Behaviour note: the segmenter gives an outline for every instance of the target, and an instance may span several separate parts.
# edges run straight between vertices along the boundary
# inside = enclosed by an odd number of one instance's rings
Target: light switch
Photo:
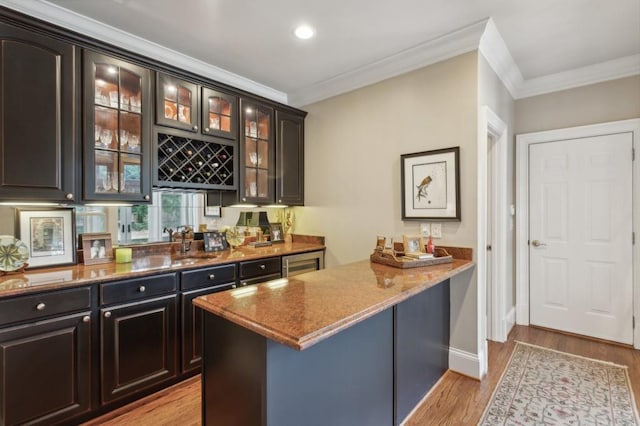
[[[422,237],[427,237],[431,236],[431,224],[429,223],[421,223],[420,226],[420,233]]]
[[[442,238],[442,227],[441,223],[432,223],[431,226],[431,236],[434,238]]]

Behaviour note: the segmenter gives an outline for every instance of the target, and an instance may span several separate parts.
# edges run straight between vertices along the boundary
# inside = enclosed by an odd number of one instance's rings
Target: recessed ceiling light
[[[315,35],[315,31],[311,26],[304,24],[299,26],[294,30],[294,32],[295,36],[300,39],[306,40],[311,38]]]

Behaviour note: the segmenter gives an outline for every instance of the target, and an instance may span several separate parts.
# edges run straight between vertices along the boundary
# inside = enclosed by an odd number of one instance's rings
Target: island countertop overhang
[[[335,334],[473,267],[474,263],[469,260],[454,259],[452,263],[417,268],[401,269],[374,263],[367,260],[339,266],[269,283],[260,284],[250,289],[245,288],[202,296],[193,301],[196,306],[270,339],[298,350],[304,350]]]

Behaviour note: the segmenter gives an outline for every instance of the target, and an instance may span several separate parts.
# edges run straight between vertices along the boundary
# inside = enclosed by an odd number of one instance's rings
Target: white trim
[[[285,93],[184,54],[167,48],[155,43],[59,6],[44,0],[0,0],[0,5],[40,19],[124,49],[171,65],[178,68],[190,71],[198,75],[283,103],[287,103],[287,97]]]
[[[507,278],[507,267],[506,263],[508,242],[507,237],[509,208],[507,204],[507,170],[508,128],[504,121],[487,106],[482,106],[479,111],[478,128],[477,169],[477,221],[478,225],[477,242],[477,267],[479,330],[479,346],[488,336],[491,340],[503,342],[507,340],[507,332],[505,319],[507,310],[506,292]],[[490,134],[495,139],[493,169],[494,190],[492,196],[493,207],[492,242],[492,269],[493,284],[491,289],[487,289],[486,275],[487,217],[487,196],[488,192],[487,183],[487,138]],[[489,316],[489,324],[484,324],[487,310],[487,293],[491,294],[491,312]]]
[[[300,107],[397,76],[477,49],[488,19],[481,21],[459,29],[407,49],[390,56],[356,68],[290,93],[288,97],[291,105]]]
[[[475,354],[451,347],[449,349],[449,369],[458,373],[480,380],[484,374],[481,374],[480,363],[480,356]]]
[[[513,98],[515,99],[523,83],[523,76],[512,56],[492,19],[489,19],[484,32],[480,40],[478,49],[487,61],[490,66],[501,80]]]
[[[505,317],[505,326],[506,334],[508,335],[512,328],[514,327],[515,323],[515,308],[513,305]]]
[[[516,140],[516,158],[517,162],[516,177],[517,224],[516,235],[516,284],[517,306],[516,319],[518,324],[529,325],[529,271],[528,256],[529,222],[528,213],[529,209],[528,196],[528,159],[529,145],[537,143],[602,135],[622,133],[632,133],[633,145],[636,151],[636,159],[633,164],[633,211],[632,215],[633,229],[636,235],[636,243],[633,247],[634,314],[636,318],[636,322],[640,321],[640,255],[640,243],[637,238],[640,233],[640,163],[638,152],[640,148],[640,118],[620,121],[517,135]],[[640,325],[637,324],[634,333],[634,347],[640,350]]]
[[[637,54],[584,67],[535,78],[524,81],[517,93],[517,99],[529,97],[568,89],[631,76],[640,74],[640,54]]]

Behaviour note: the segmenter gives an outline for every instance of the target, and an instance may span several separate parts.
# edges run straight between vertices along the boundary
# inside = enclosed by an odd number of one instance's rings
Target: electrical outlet
[[[420,226],[420,233],[422,237],[427,237],[431,236],[431,224],[429,223],[421,223]]]
[[[431,236],[434,238],[442,238],[442,225],[439,223],[432,223],[431,226]]]

